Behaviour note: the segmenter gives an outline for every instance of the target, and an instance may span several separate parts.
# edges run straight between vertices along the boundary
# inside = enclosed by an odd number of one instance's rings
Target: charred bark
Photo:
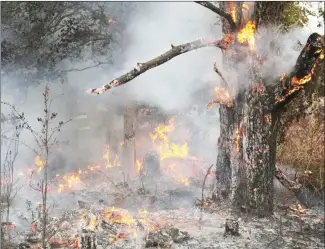
[[[218,199],[230,199],[235,211],[244,210],[249,213],[261,217],[271,215],[273,211],[273,180],[275,172],[277,121],[283,105],[287,103],[296,92],[303,88],[301,85],[309,82],[314,69],[317,63],[323,56],[324,45],[321,38],[318,34],[312,34],[309,38],[305,47],[299,56],[294,70],[285,80],[267,89],[263,77],[259,72],[260,63],[252,53],[248,53],[250,64],[246,66],[249,74],[236,79],[249,87],[237,93],[231,108],[220,106],[220,136],[218,142],[218,155],[216,167],[216,193]],[[225,53],[224,60],[225,66],[233,70],[239,58],[230,53]],[[272,9],[270,4],[266,4],[263,11],[263,3],[258,3],[257,10],[259,14]],[[223,22],[223,31],[226,35],[232,32],[228,22]],[[230,3],[223,2],[220,7],[229,13]],[[261,17],[257,13],[256,17],[260,26],[267,16]],[[291,188],[301,201],[301,190]],[[282,5],[276,6],[279,11],[276,15],[281,15]],[[273,15],[272,24],[279,20]],[[237,17],[241,15],[237,5]],[[246,83],[242,79],[249,79]],[[237,42],[235,38],[234,48]],[[292,185],[284,184],[288,187]],[[284,180],[279,182],[286,183]]]

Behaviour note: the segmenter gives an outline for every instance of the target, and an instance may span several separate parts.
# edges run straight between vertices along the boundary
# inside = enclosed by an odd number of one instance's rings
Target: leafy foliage
[[[98,58],[101,58],[101,63],[110,63],[112,59],[110,51],[115,48],[124,26],[124,19],[126,19],[127,10],[126,5],[106,2],[31,2],[1,2],[1,9],[2,22],[1,61],[3,69],[7,73],[16,73],[20,79],[24,79],[26,84],[31,83],[44,79],[55,81],[60,78],[64,77],[64,72],[60,71],[57,66],[60,62],[67,60],[72,61],[76,61],[80,59],[90,59],[98,62]],[[123,11],[119,11],[119,15],[112,15],[117,8]]]
[[[281,23],[283,26],[284,30],[288,30],[291,26],[298,26],[302,27],[307,24],[309,20],[309,16],[314,16],[317,14],[316,13],[309,10],[308,5],[309,4],[298,2],[289,2],[283,12],[283,14],[281,17]]]

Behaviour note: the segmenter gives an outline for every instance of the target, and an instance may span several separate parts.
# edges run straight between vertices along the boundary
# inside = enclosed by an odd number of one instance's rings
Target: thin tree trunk
[[[137,109],[137,103],[135,102],[126,106],[125,110],[124,119],[124,135],[123,156],[123,167],[128,175],[132,177],[136,174],[135,161],[136,161],[135,154],[135,133],[136,129]]]

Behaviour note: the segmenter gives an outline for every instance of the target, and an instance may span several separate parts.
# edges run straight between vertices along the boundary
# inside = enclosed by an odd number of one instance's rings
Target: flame
[[[235,141],[236,151],[239,152],[239,140],[240,142],[239,130],[237,126],[235,133]]]
[[[297,214],[300,214],[305,212],[305,208],[304,210],[298,202],[296,205],[296,209],[295,210]]]
[[[118,154],[116,154],[114,160],[112,164],[110,161],[110,149],[109,145],[106,145],[104,149],[104,153],[103,158],[105,161],[106,168],[119,167],[121,166],[121,164],[118,160]],[[121,145],[122,147],[122,144]]]
[[[322,52],[319,57],[321,60],[324,59],[324,53]]]
[[[220,47],[222,51],[222,52],[224,55],[226,51],[231,44],[233,44],[234,40],[234,36],[231,34],[226,34],[222,39],[220,43]]]
[[[184,184],[185,186],[189,186],[189,179],[188,178],[184,178],[180,180],[180,183]]]
[[[282,73],[280,77],[280,81],[283,82],[284,81],[286,77],[286,73],[284,73],[286,72]]]
[[[174,119],[170,119],[168,125],[164,125],[162,124],[155,128],[154,130],[155,131],[149,134],[153,142],[158,142],[159,140],[163,143],[168,143],[169,140],[168,137],[166,133],[170,133],[170,132],[174,131],[175,126]]]
[[[234,22],[236,23],[236,8],[235,3],[231,3],[233,2],[229,3],[230,9],[230,14]]]
[[[254,49],[255,47],[255,40],[254,33],[255,35],[256,26],[254,22],[250,21],[248,21],[244,28],[238,32],[237,36],[238,42],[242,44],[246,44],[247,43],[250,49]]]
[[[110,18],[108,18],[108,23],[110,23],[114,24],[116,21],[114,19]]]
[[[140,174],[143,169],[143,166],[139,160],[136,160],[137,170],[138,173]]]
[[[44,164],[39,155],[37,155],[34,160],[35,165],[38,167],[37,171],[40,172],[41,172],[44,166]]]
[[[134,218],[133,217],[129,212],[125,210],[113,207],[106,210],[105,209],[103,216],[111,223],[125,224],[126,225],[129,227],[131,227],[135,222]]]
[[[160,159],[161,161],[169,158],[179,158],[183,159],[187,157],[188,153],[188,147],[187,142],[183,142],[185,143],[182,145],[178,145],[173,143],[169,144],[164,144],[160,146],[159,145],[158,151],[160,154]]]
[[[147,215],[148,214],[150,213],[145,209],[139,209],[138,212],[140,215],[143,214]]]
[[[248,9],[249,11],[249,8],[247,4],[243,3],[242,5],[242,9],[247,11]]]
[[[88,169],[91,171],[93,171],[97,169],[100,169],[100,165],[97,165],[93,166],[88,166]],[[80,170],[79,168],[78,173],[82,171]]]
[[[58,192],[60,193],[66,189],[70,189],[74,186],[83,182],[80,180],[80,176],[82,172],[81,173],[80,168],[78,172],[79,173],[72,173],[64,175],[61,180],[61,183],[59,183],[57,191]]]
[[[281,97],[281,98],[276,97],[275,99],[275,103],[283,102],[285,99],[286,96],[287,97],[291,95],[295,92],[303,88],[303,84],[304,85],[309,82],[312,78],[312,76],[317,65],[317,61],[313,66],[310,73],[304,76],[303,78],[299,79],[295,76],[291,78],[291,83],[292,89],[289,89],[288,92],[285,97]],[[319,58],[321,61],[324,57],[323,51],[324,50],[320,49],[316,51],[315,54],[320,54],[319,57]],[[281,74],[284,75],[284,74],[285,73]],[[280,79],[281,80],[282,76]],[[307,48],[308,50],[308,47]]]
[[[188,146],[186,142],[185,141],[183,145],[178,145],[174,143],[170,143],[168,138],[167,133],[174,131],[175,127],[174,119],[170,119],[168,125],[164,125],[162,124],[155,128],[153,132],[149,134],[154,144],[158,144],[158,151],[160,155],[160,161],[162,161],[169,158],[180,158],[185,159],[188,155]]]
[[[219,87],[215,88],[215,95],[216,99],[209,102],[206,108],[209,109],[210,109],[213,104],[224,104],[228,107],[232,107],[233,105],[229,92],[224,88],[217,88]]]

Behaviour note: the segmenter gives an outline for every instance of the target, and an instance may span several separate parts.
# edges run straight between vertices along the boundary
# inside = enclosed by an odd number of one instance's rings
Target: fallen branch
[[[112,88],[120,86],[130,81],[149,70],[165,63],[175,57],[182,54],[201,48],[206,47],[217,47],[223,50],[227,49],[229,45],[228,36],[222,39],[217,41],[207,41],[203,39],[199,39],[191,42],[176,46],[171,45],[171,49],[159,56],[147,62],[143,63],[137,63],[137,67],[125,74],[113,80],[109,83],[105,84],[102,88],[94,88],[89,90],[88,92],[91,93],[101,94],[107,91]]]
[[[200,5],[209,9],[215,13],[225,18],[229,23],[233,32],[234,31],[236,30],[236,24],[232,18],[233,17],[229,14],[225,12],[221,9],[217,7],[213,4],[212,3],[207,1],[208,2],[202,1],[195,1],[195,3],[200,4]]]
[[[300,202],[306,207],[309,208],[310,206],[308,202],[303,196],[302,191],[303,193],[303,186],[300,184],[290,180],[285,175],[278,167],[276,167],[275,174],[275,176],[282,185],[286,188],[292,191]]]

